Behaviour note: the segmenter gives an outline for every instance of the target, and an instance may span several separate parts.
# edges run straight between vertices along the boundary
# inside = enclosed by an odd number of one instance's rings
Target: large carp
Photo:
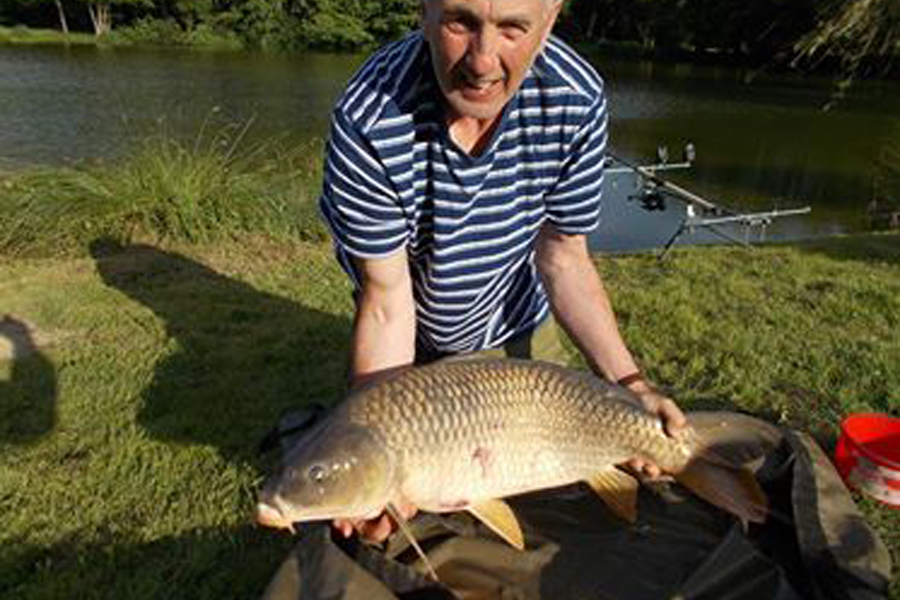
[[[410,503],[428,512],[468,510],[516,547],[523,547],[522,535],[513,513],[500,498],[584,480],[619,514],[632,521],[635,517],[637,481],[615,466],[637,456],[656,465],[703,498],[747,521],[762,522],[766,515],[766,499],[753,477],[733,458],[743,436],[768,425],[758,420],[730,413],[688,413],[688,425],[679,437],[667,436],[658,417],[646,411],[632,393],[586,372],[534,361],[507,359],[473,359],[447,361],[411,368],[352,394],[286,453],[281,472],[270,479],[260,491],[256,517],[261,524],[291,529],[295,522],[340,518],[372,518],[393,505]]]

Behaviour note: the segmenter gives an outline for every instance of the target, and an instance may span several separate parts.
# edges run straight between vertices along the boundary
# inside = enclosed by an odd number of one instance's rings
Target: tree
[[[824,19],[809,33],[800,39],[795,47],[796,53],[795,64],[812,63],[830,58],[842,63],[848,82],[860,71],[866,61],[872,64],[883,60],[882,70],[886,71],[890,69],[893,59],[900,55],[900,3],[895,0],[840,0],[829,5]]]
[[[63,4],[61,0],[54,0],[59,16],[61,29],[64,34],[68,36],[69,32],[68,23],[65,12]]]
[[[37,7],[40,7],[44,5],[54,4],[55,6],[61,31],[67,36],[69,33],[69,28],[68,21],[62,0],[18,0],[17,5],[27,10],[32,10]]]
[[[81,0],[86,4],[94,31],[95,36],[99,37],[112,31],[113,22],[111,9],[113,5],[128,5],[149,7],[153,7],[153,0]]]
[[[95,36],[101,36],[110,32],[112,27],[110,12],[110,4],[107,2],[91,2],[87,4],[88,11],[94,28]]]

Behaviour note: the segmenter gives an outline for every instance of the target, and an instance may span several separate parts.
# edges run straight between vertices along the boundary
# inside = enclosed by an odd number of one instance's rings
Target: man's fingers
[[[657,410],[664,422],[664,426],[668,435],[674,437],[678,435],[687,424],[686,418],[675,402],[668,398],[663,398],[659,403]]]
[[[345,538],[349,538],[355,532],[361,537],[371,542],[380,543],[387,539],[398,526],[387,513],[383,513],[377,517],[368,520],[358,519],[335,519],[331,525]],[[402,502],[396,506],[403,519],[410,520],[417,512],[417,508],[414,504]]]
[[[369,541],[379,543],[384,541],[391,533],[393,529],[392,522],[386,514],[374,520],[362,522],[357,529],[361,537]]]
[[[414,504],[402,502],[397,507],[401,516],[405,519],[408,520],[412,519],[417,513],[417,508]]]
[[[656,479],[661,476],[661,471],[657,465],[650,463],[646,463],[643,468],[643,472],[647,478],[652,479]]]
[[[353,533],[357,523],[359,523],[346,519],[335,519],[332,524],[333,528],[339,532],[341,536],[345,538],[349,538]]]

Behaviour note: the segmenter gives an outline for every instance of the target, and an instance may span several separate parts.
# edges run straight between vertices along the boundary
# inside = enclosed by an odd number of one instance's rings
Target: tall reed
[[[260,234],[278,238],[322,239],[326,233],[317,216],[315,202],[321,175],[321,141],[315,140],[296,145],[277,140],[251,145],[245,141],[250,122],[209,132],[205,123],[194,139],[186,141],[165,133],[146,138],[132,156],[110,163],[95,162],[72,167],[43,169],[0,175],[0,252],[8,255],[76,253],[97,237],[111,237],[125,242],[140,239],[206,242],[248,234]]]

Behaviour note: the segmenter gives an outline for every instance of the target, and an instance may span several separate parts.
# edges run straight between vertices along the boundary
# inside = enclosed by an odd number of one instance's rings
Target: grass
[[[245,235],[209,243],[125,243],[108,238],[94,241],[83,255],[0,259],[0,307],[15,319],[0,320],[0,357],[10,337],[30,355],[0,363],[0,514],[0,596],[7,598],[257,598],[288,549],[289,539],[248,525],[254,490],[268,462],[256,452],[257,443],[285,409],[340,397],[350,328],[350,290],[325,243],[275,241],[268,235]],[[900,414],[900,235],[870,235],[749,251],[729,248],[682,249],[661,263],[648,256],[614,257],[600,261],[629,344],[651,376],[687,407],[740,408],[812,433],[830,451],[841,415],[862,409]],[[895,513],[872,502],[862,502],[865,513],[900,562],[900,528]],[[900,600],[900,587],[894,582],[891,597]]]
[[[56,29],[34,28],[20,25],[12,27],[0,26],[0,44],[21,45],[72,45],[106,47],[140,46],[190,47],[200,50],[221,50],[232,51],[244,49],[244,45],[233,32],[219,31],[202,24],[188,31],[184,30],[172,20],[139,20],[132,25],[118,28],[99,37],[91,33],[77,32],[64,33]]]
[[[243,140],[250,123],[212,128],[204,124],[193,139],[183,139],[162,133],[144,139],[138,152],[111,164],[91,163],[62,168],[33,169],[25,172],[0,173],[0,252],[9,255],[55,255],[84,253],[89,241],[107,236],[125,243],[133,240],[209,242],[258,231],[275,238],[321,240],[327,235],[319,220],[315,203],[321,179],[321,142],[316,140],[294,145],[276,141],[251,147]]]
[[[253,490],[262,468],[254,446],[285,408],[335,396],[343,378],[350,304],[343,276],[333,267],[326,247],[276,247],[257,239],[252,245],[228,244],[189,255],[150,246],[131,245],[124,254],[108,256],[112,242],[95,245],[93,258],[13,261],[0,265],[0,307],[33,330],[43,348],[20,361],[0,366],[0,511],[5,517],[0,533],[0,596],[7,598],[98,597],[102,598],[257,597],[288,547],[286,538],[250,526]]]
[[[21,45],[52,44],[95,45],[100,43],[94,35],[86,33],[73,32],[66,35],[61,30],[32,28],[22,26],[10,27],[0,26],[0,44],[17,44]]]

